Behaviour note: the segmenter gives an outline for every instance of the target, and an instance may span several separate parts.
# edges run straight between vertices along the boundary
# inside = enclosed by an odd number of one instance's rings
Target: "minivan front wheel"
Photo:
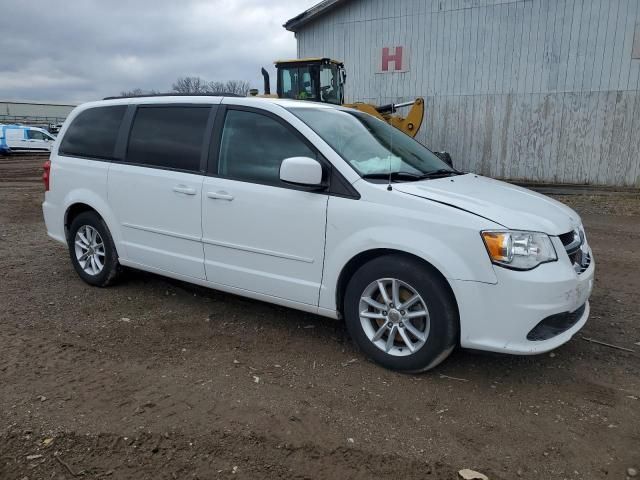
[[[352,277],[347,287],[344,308],[346,323],[352,337],[361,349],[375,361],[388,368],[409,372],[420,372],[434,367],[449,355],[457,343],[458,331],[458,315],[455,301],[441,276],[428,267],[407,256],[401,255],[389,255],[372,260],[361,267]]]
[[[113,240],[107,227],[101,217],[94,212],[88,211],[80,214],[73,219],[69,230],[68,243],[71,260],[75,270],[84,281],[95,286],[106,286],[112,283],[118,275],[120,268],[118,257]]]

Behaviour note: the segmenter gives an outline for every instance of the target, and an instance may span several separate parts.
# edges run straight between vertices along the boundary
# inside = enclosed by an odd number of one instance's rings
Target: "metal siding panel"
[[[618,21],[619,9],[619,2],[610,2],[608,6],[608,19],[606,29],[606,36],[603,60],[602,70],[599,89],[608,91],[613,89],[612,86],[612,74],[613,60],[615,49],[616,37],[619,33],[616,27]]]
[[[481,9],[475,8],[471,10],[468,56],[469,62],[469,74],[466,78],[467,86],[467,91],[473,94],[479,93],[478,92],[477,78],[478,80],[479,44],[480,29],[479,26],[479,17]]]
[[[497,40],[498,44],[496,49],[497,53],[492,89],[492,92],[498,93],[502,93],[502,78],[504,78],[506,49],[507,43],[507,31],[509,20],[509,16],[508,7],[506,8],[497,8],[500,22],[500,26],[498,30],[498,35]]]
[[[552,93],[549,98],[549,116],[551,124],[550,153],[550,158],[548,159],[547,168],[540,177],[549,182],[553,182],[557,180],[560,160],[560,136],[562,121],[564,97],[564,93]]]
[[[590,92],[586,91],[580,93],[580,103],[577,110],[576,115],[571,124],[574,134],[574,139],[575,147],[573,151],[574,155],[573,159],[569,158],[569,167],[574,175],[567,175],[572,183],[588,183],[589,179],[590,165],[590,153],[594,147],[595,129],[597,114],[598,96],[597,92]]]
[[[574,74],[574,78],[571,85],[571,89],[574,91],[580,91],[582,90],[587,53],[588,41],[591,28],[590,21],[591,11],[594,4],[593,0],[589,0],[586,2],[583,1],[580,5],[580,27],[577,39],[576,52],[576,58]]]
[[[559,0],[552,2],[553,36],[549,38],[549,44],[547,48],[548,52],[548,71],[546,83],[546,91],[550,92],[557,91],[559,76],[559,69],[561,50],[561,44],[564,19],[564,1]]]
[[[502,140],[504,125],[505,114],[506,96],[502,95],[492,95],[493,101],[493,110],[492,114],[493,122],[493,128],[491,132],[492,135],[490,140],[492,155],[489,159],[488,168],[485,173],[490,176],[498,176],[498,166],[500,161],[502,146]]]
[[[566,91],[567,73],[569,62],[569,51],[573,19],[573,10],[574,0],[564,0],[563,18],[562,18],[559,56],[558,77],[556,86],[556,90],[559,91]]]
[[[584,157],[587,163],[586,172],[586,177],[591,182],[597,179],[599,165],[601,161],[601,153],[603,138],[603,133],[605,122],[605,104],[607,97],[606,92],[594,91],[593,107],[595,111],[592,121],[593,123],[593,134],[591,142],[591,148]]]
[[[463,65],[461,65],[461,91],[466,94],[474,94],[475,65],[475,57],[473,56],[474,46],[474,41],[477,41],[477,30],[474,26],[474,9],[464,9],[464,26],[465,38],[463,56]]]
[[[623,88],[621,85],[621,72],[623,61],[623,55],[625,42],[626,32],[621,26],[624,24],[626,18],[628,3],[626,0],[619,0],[616,2],[618,5],[618,10],[617,21],[615,26],[616,34],[615,34],[612,54],[611,75],[609,87],[610,90],[619,90]],[[635,2],[639,0],[631,0]]]
[[[511,7],[514,13],[513,25],[514,33],[514,37],[512,43],[512,47],[508,49],[511,53],[512,57],[509,70],[509,74],[511,78],[508,88],[508,92],[522,93],[531,91],[531,87],[533,76],[532,61],[533,51],[532,36],[535,32],[532,31],[532,10],[533,2],[515,4]],[[519,72],[525,78],[519,85],[517,81]]]
[[[508,175],[509,161],[513,156],[512,154],[511,141],[513,129],[513,121],[514,103],[513,94],[507,94],[503,97],[505,102],[504,111],[503,124],[501,128],[500,149],[500,154],[495,173],[499,177],[503,178]]]
[[[432,70],[433,74],[433,79],[432,83],[434,91],[434,95],[440,95],[444,93],[441,87],[443,75],[444,49],[444,45],[445,41],[443,33],[444,33],[444,27],[442,17],[436,13],[432,13],[432,20],[435,28],[433,30],[435,34],[433,39],[434,51]]]
[[[629,162],[630,166],[626,181],[625,183],[631,186],[640,187],[640,135],[636,134],[640,131],[640,93],[638,90],[638,84],[635,85],[636,100],[633,118],[633,122],[630,129],[631,136],[631,140],[629,148]]]
[[[602,139],[600,143],[601,147],[599,157],[599,161],[595,173],[596,183],[605,184],[610,170],[610,165],[611,159],[610,155],[612,138],[613,138],[614,118],[615,114],[617,91],[609,91],[604,94],[604,102],[600,107],[603,111],[603,126],[601,131]]]
[[[607,32],[607,27],[610,11],[609,4],[609,0],[599,0],[599,12],[597,18],[598,25],[594,51],[593,66],[591,70],[591,75],[586,85],[591,90],[601,90],[603,86],[601,80],[602,80],[603,66],[605,58],[605,52]],[[601,98],[600,96],[597,102],[600,102]]]
[[[481,163],[482,159],[482,146],[484,138],[484,132],[485,128],[484,121],[484,114],[486,110],[487,96],[472,95],[467,97],[471,102],[471,120],[469,124],[469,148],[467,153],[469,164],[469,171],[478,172],[482,169]]]
[[[635,86],[636,82],[630,83],[630,76],[632,63],[638,63],[638,60],[633,60],[632,56],[634,37],[639,0],[629,0],[627,13],[625,17],[626,21],[624,25],[624,38],[623,47],[621,52],[622,62],[620,72],[619,89],[630,89],[632,84]]]
[[[543,81],[545,62],[545,50],[546,40],[549,28],[548,13],[548,6],[549,0],[539,0],[536,2],[538,8],[534,10],[535,29],[536,33],[535,38],[535,47],[533,83],[532,93],[539,93],[543,92]]]
[[[458,94],[467,94],[470,92],[466,87],[466,81],[469,74],[468,50],[469,46],[468,37],[469,30],[468,23],[468,9],[460,10],[456,18],[459,30],[457,46],[456,59],[454,75],[454,91]]]
[[[636,179],[628,178],[629,171],[632,170],[637,158],[630,158],[631,151],[632,135],[637,136],[638,132],[632,132],[633,119],[638,93],[635,91],[618,91],[616,97],[616,105],[613,124],[613,132],[610,153],[610,157],[612,161],[612,167],[608,173],[607,184],[623,185],[632,183]]]
[[[532,167],[529,173],[531,178],[535,181],[542,181],[547,171],[546,167],[549,161],[552,144],[552,125],[551,118],[552,109],[551,94],[541,93],[537,95],[539,126],[536,137],[536,148],[537,158]]]
[[[495,22],[495,17],[493,14],[493,8],[486,8],[483,27],[484,33],[484,37],[482,59],[482,75],[481,92],[485,94],[491,94],[490,83],[491,73],[494,69],[494,57],[495,47],[494,36],[496,35]]]
[[[569,119],[570,102],[569,93],[561,92],[560,94],[561,102],[560,106],[561,110],[560,117],[560,121],[558,129],[558,150],[553,181],[562,183],[563,181],[566,163],[567,153],[567,137],[564,133],[564,128]]]
[[[476,136],[479,147],[479,167],[477,173],[489,176],[493,168],[493,162],[495,161],[496,153],[494,147],[494,133],[497,129],[499,120],[496,116],[496,102],[497,96],[493,95],[482,95],[478,96],[481,100],[481,109],[478,113],[478,121],[482,123],[483,132],[481,136]]]
[[[526,132],[526,118],[527,112],[526,95],[510,93],[513,100],[512,121],[511,119],[512,128],[508,136],[508,156],[506,157],[505,170],[502,175],[507,178],[519,179],[523,177],[521,170],[523,170],[521,163],[521,150],[525,148],[523,144],[528,136],[528,132]]]
[[[449,74],[450,66],[455,49],[453,43],[455,35],[453,31],[453,26],[451,21],[449,12],[439,14],[439,16],[442,22],[442,29],[441,33],[443,41],[442,43],[441,68],[441,76],[438,88],[443,95],[449,95],[451,92],[451,87],[449,79]]]
[[[463,87],[463,76],[469,74],[467,73],[468,65],[466,57],[467,42],[466,38],[467,20],[467,9],[456,11],[455,19],[458,30],[458,40],[456,43],[456,60],[454,64],[453,76],[453,91],[458,95],[465,95],[469,92]]]
[[[593,82],[593,75],[597,53],[597,43],[599,31],[601,10],[601,4],[600,0],[592,0],[589,4],[589,13],[587,27],[588,34],[585,48],[585,52],[580,89],[584,91],[588,91],[592,90],[591,86]]]
[[[572,25],[570,33],[568,48],[568,57],[566,74],[563,89],[565,91],[574,91],[576,75],[576,67],[578,60],[578,51],[580,46],[579,39],[581,30],[582,0],[577,0],[573,3],[572,14]]]
[[[629,88],[638,90],[638,86],[640,83],[640,4],[638,6],[635,17],[634,45],[633,50],[633,57],[630,71],[629,80]]]
[[[419,23],[420,17],[411,10],[414,6],[412,0],[404,0],[408,2],[406,22],[407,24],[407,32],[405,41],[410,48],[409,52],[410,62],[410,70],[406,77],[406,88],[405,95],[410,96],[416,96],[420,90],[417,90],[419,76],[418,72],[421,61],[420,57],[423,51],[423,48],[417,37],[419,29]]]
[[[438,32],[439,23],[436,15],[430,12],[428,15],[430,27],[429,34],[429,41],[430,47],[429,47],[431,54],[427,63],[429,71],[428,72],[428,87],[429,89],[428,94],[437,95],[439,91],[437,88],[438,68],[437,69],[438,63],[437,61],[439,56],[438,41],[439,41]]]
[[[498,92],[503,92],[505,93],[513,91],[512,78],[512,66],[515,60],[515,55],[514,51],[517,47],[516,43],[518,18],[521,14],[520,4],[512,4],[507,4],[507,21],[505,30],[505,42],[503,50],[503,66],[501,74],[497,83]]]

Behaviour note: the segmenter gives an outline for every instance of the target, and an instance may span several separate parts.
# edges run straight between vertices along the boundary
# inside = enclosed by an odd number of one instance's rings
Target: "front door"
[[[27,138],[26,140],[28,148],[31,150],[40,151],[50,151],[51,147],[51,143],[50,143],[53,138],[38,130],[32,129],[27,129],[25,133]]]
[[[316,158],[316,153],[291,126],[274,115],[258,110],[239,107],[226,107],[214,176],[205,178],[202,191],[203,210],[202,225],[206,275],[208,281],[310,305],[317,305],[323,269],[326,216],[328,194],[301,190],[279,181],[280,164],[284,158],[299,156]]]

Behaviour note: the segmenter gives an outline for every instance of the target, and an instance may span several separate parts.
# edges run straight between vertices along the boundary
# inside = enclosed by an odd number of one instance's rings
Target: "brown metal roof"
[[[293,32],[297,32],[306,24],[333,9],[345,3],[350,0],[324,0],[298,15],[286,21],[283,27],[288,30]]]

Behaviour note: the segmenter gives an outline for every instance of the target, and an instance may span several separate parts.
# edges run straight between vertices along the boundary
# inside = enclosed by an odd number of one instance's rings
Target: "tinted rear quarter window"
[[[211,108],[210,106],[144,106],[137,109],[130,135],[127,153],[127,162],[158,167],[196,172],[200,171],[200,161],[205,135],[207,122]]]
[[[117,106],[95,107],[82,112],[72,121],[63,138],[58,152],[65,155],[78,156],[92,158],[112,159],[120,125],[127,108],[126,104]]]

